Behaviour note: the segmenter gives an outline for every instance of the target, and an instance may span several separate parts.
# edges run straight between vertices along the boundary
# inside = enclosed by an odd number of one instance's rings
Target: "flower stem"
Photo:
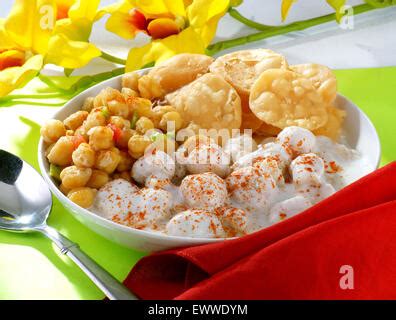
[[[20,105],[20,104],[36,106],[47,107],[55,107],[64,105],[65,102],[53,103],[46,103],[34,101],[24,100],[10,100],[6,101],[3,101],[5,102],[0,101],[2,107],[8,107],[16,105]]]
[[[211,56],[223,50],[253,42],[265,39],[271,37],[280,35],[295,31],[300,31],[317,25],[335,20],[335,13],[306,20],[300,21],[295,22],[287,25],[282,26],[270,27],[262,31],[245,36],[229,40],[222,41],[215,43],[211,45],[207,48],[206,53]],[[361,4],[353,7],[353,14],[358,14],[372,10],[377,9],[367,4]],[[243,17],[246,20],[250,20]]]
[[[122,67],[121,68],[117,68],[110,71],[99,73],[94,75],[90,75],[82,77],[67,90],[68,93],[73,95],[77,94],[82,91],[95,84],[124,73],[126,68]]]
[[[61,93],[66,94],[68,93],[68,91],[60,87],[51,79],[47,76],[40,73],[39,72],[38,77],[39,79],[49,87],[54,89]]]
[[[113,62],[117,64],[126,65],[126,60],[116,57],[107,53],[103,51],[101,51],[101,58],[102,58],[108,61]]]
[[[276,28],[275,26],[265,25],[251,20],[245,17],[238,12],[240,11],[238,11],[232,7],[230,7],[228,11],[229,15],[235,19],[248,26],[249,27],[262,31],[268,30],[271,29]]]
[[[61,98],[65,96],[64,94],[60,93],[50,93],[48,94],[19,94],[9,95],[0,98],[0,101],[5,101],[17,99],[42,99],[57,98]]]

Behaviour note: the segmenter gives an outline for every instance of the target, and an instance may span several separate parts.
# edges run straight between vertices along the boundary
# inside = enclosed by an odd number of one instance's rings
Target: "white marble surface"
[[[343,29],[333,22],[301,32],[297,32],[249,44],[248,47],[269,47],[286,55],[290,63],[311,62],[321,63],[337,69],[364,67],[396,66],[396,7],[384,9],[368,12],[354,17],[354,27],[351,31]],[[139,36],[135,41],[125,41],[104,30],[105,17],[95,25],[92,34],[91,39],[97,46],[106,51],[124,58],[132,45],[142,44],[146,40],[144,36]],[[266,24],[280,24],[280,0],[245,0],[238,10],[247,17]],[[300,0],[292,8],[286,23],[322,15],[332,12],[331,8],[326,4],[325,0]],[[225,16],[220,23],[215,41],[232,38],[251,33],[256,31],[243,25],[229,16]],[[77,73],[87,73],[96,72],[113,68],[114,66],[100,59],[96,59]],[[6,16],[14,0],[0,0],[0,17]],[[101,0],[101,6],[116,2],[111,0]],[[362,3],[358,0],[349,0],[347,4],[354,5]],[[54,69],[48,68],[51,73]]]

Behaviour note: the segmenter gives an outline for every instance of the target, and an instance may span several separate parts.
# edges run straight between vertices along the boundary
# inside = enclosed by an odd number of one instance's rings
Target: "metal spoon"
[[[54,229],[46,224],[46,222],[52,207],[52,197],[47,185],[38,172],[28,164],[16,156],[3,150],[0,150],[0,229],[19,232],[28,232],[35,231],[41,233],[53,241],[60,249],[61,253],[65,254],[77,264],[95,284],[100,289],[104,292],[109,299],[114,300],[136,300],[137,298],[123,285],[82,251],[77,244],[71,241]]]

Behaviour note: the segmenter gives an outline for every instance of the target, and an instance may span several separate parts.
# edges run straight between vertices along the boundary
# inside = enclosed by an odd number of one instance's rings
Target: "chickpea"
[[[163,134],[157,138],[147,149],[146,151],[150,152],[154,150],[158,150],[162,151],[171,155],[175,152],[177,148],[177,144],[175,140],[167,137]]]
[[[139,96],[138,92],[130,88],[128,88],[124,87],[123,89],[122,87],[121,93],[124,97],[126,99],[133,97],[137,97]]]
[[[134,130],[126,128],[126,129],[121,130],[121,132],[116,142],[116,146],[121,149],[127,149],[129,140],[133,135],[137,134],[138,133]]]
[[[67,136],[63,136],[57,141],[51,149],[47,157],[50,163],[61,166],[67,166],[71,164],[72,162],[72,154],[75,148],[74,147],[75,145],[73,141],[73,137]]]
[[[153,116],[152,104],[150,100],[143,98],[137,97],[139,98],[132,99],[130,105],[131,109],[130,110],[130,114],[134,114],[133,113],[135,110],[140,118],[141,117],[143,116],[149,118]]]
[[[101,111],[101,108],[94,108],[90,113],[84,123],[84,127],[87,133],[91,128],[98,126],[105,126],[106,124],[106,118]]]
[[[83,124],[82,126],[81,126],[75,130],[74,134],[77,136],[79,136],[83,137],[85,141],[89,141],[89,137],[85,128]]]
[[[53,143],[57,141],[58,139],[66,134],[66,130],[64,125],[60,120],[50,119],[52,120],[48,120],[42,127],[41,126],[40,133],[46,143]]]
[[[117,90],[113,88],[109,87],[106,88],[101,90],[98,95],[94,98],[94,106],[95,108],[99,108],[105,106],[107,106],[107,102],[113,100],[119,100],[120,102],[124,100],[120,92]]]
[[[76,166],[89,168],[93,166],[95,162],[95,152],[88,143],[81,143],[77,148],[72,154],[72,158],[73,162]]]
[[[124,88],[128,88],[132,89],[136,91],[138,90],[138,85],[139,75],[135,72],[131,72],[123,75],[121,82],[122,82],[122,87]]]
[[[60,184],[59,188],[61,192],[65,195],[67,195],[69,193],[70,189],[65,187],[63,184]]]
[[[182,128],[183,124],[183,120],[179,113],[175,111],[171,111],[164,114],[159,124],[159,126],[162,130],[167,131],[173,131],[171,132],[177,131]]]
[[[54,143],[50,145],[46,148],[45,152],[45,156],[48,157],[49,154],[52,149],[55,145],[55,143]]]
[[[86,185],[88,187],[92,188],[99,189],[103,186],[110,180],[109,176],[106,172],[99,170],[94,169],[92,172],[91,176]]]
[[[88,208],[92,206],[96,194],[96,190],[86,187],[82,187],[78,188],[75,188],[69,191],[68,195],[67,196],[71,201],[84,208]]]
[[[92,169],[88,168],[83,168],[75,166],[70,166],[63,169],[60,174],[61,181],[65,188],[67,188],[71,189],[85,186],[88,181],[89,180],[92,173]]]
[[[120,116],[126,118],[130,117],[129,116],[129,108],[127,104],[125,102],[116,100],[110,100],[112,101],[108,101],[107,104],[109,110],[112,115]]]
[[[168,112],[175,111],[177,110],[172,106],[168,105],[161,105],[153,108],[153,114],[151,118],[154,123],[155,127],[159,127],[159,124],[161,120],[163,115]]]
[[[130,128],[130,121],[123,118],[124,117],[116,116],[111,116],[109,120],[109,123],[114,125],[121,129],[128,128]]]
[[[82,108],[83,112],[84,111],[90,112],[94,107],[94,98],[92,97],[87,97],[84,101]]]
[[[89,144],[95,151],[100,150],[108,149],[114,146],[113,135],[113,131],[111,128],[102,126],[98,126],[89,130],[88,135],[89,133]]]
[[[124,171],[120,173],[117,173],[113,174],[112,178],[115,179],[122,179],[126,180],[130,182],[132,181],[131,176],[131,175],[130,171]]]
[[[102,150],[98,152],[96,161],[95,166],[98,169],[104,171],[109,174],[113,173],[117,167],[121,159],[118,148],[113,148],[109,150]]]
[[[120,161],[116,169],[118,172],[127,171],[131,169],[133,162],[132,158],[130,156],[127,152],[121,151],[120,152]]]
[[[151,141],[149,137],[137,134],[132,136],[129,140],[128,145],[128,151],[132,158],[137,159],[141,157],[144,153],[146,148],[151,144]]]
[[[88,116],[88,112],[86,111],[78,111],[72,114],[64,120],[64,123],[66,127],[74,131],[75,130],[83,124],[84,120],[86,120]]]
[[[113,88],[107,87],[100,92],[94,99],[94,104],[95,108],[104,106],[108,108],[109,112],[113,115],[121,116],[127,118],[129,115],[129,107],[126,102],[125,98],[121,93],[121,92]]]
[[[143,116],[138,119],[136,123],[136,129],[138,132],[139,133],[143,134],[149,130],[152,129],[154,129],[154,123],[148,118]]]

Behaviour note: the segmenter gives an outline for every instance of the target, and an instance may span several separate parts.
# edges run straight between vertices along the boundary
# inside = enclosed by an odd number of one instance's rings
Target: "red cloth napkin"
[[[337,299],[396,299],[396,162],[393,162],[345,188],[313,207],[298,215],[265,229],[238,239],[194,247],[174,249],[153,254],[140,260],[131,271],[124,283],[136,294],[143,299]]]

